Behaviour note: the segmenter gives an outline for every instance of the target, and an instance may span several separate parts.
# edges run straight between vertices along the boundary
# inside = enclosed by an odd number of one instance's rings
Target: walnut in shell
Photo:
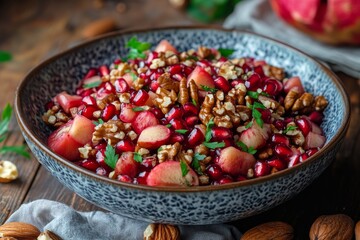
[[[277,221],[273,222],[270,222],[259,225],[245,232],[243,236],[242,235],[241,240],[270,240],[268,239],[275,240],[289,240],[293,239],[294,235],[294,231],[291,225],[288,224],[283,222]]]
[[[351,240],[353,236],[354,230],[354,223],[352,219],[348,216],[343,214],[338,214],[334,215],[325,215],[318,217],[312,225],[309,234],[310,240],[326,240],[330,239],[335,240]]]

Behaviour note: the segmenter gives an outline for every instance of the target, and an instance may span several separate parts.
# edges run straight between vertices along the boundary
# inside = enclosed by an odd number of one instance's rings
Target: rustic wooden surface
[[[44,1],[40,0],[24,1],[0,1],[0,50],[6,50],[12,53],[14,58],[11,62],[0,64],[0,79],[1,85],[0,108],[4,107],[7,102],[13,103],[15,91],[17,86],[28,71],[43,60],[62,50],[70,47],[84,40],[82,32],[88,23],[101,17],[111,17],[116,20],[117,28],[146,27],[165,25],[187,25],[197,23],[183,13],[171,8],[166,0],[148,1],[144,0],[112,1],[104,1],[103,7],[98,5],[99,1],[56,1],[52,0]],[[360,220],[360,173],[360,163],[358,159],[360,155],[360,116],[360,79],[355,79],[341,73],[337,73],[345,85],[346,90],[350,97],[352,110],[351,124],[344,143],[335,161],[317,180],[301,193],[289,201],[271,210],[257,216],[231,223],[243,231],[263,222],[278,220],[289,222],[295,229],[296,233],[296,239],[306,239],[312,222],[320,215],[327,214],[343,213],[347,214],[355,221]],[[78,210],[84,211],[99,210],[99,208],[81,198],[64,187],[43,168],[32,156],[30,160],[11,154],[2,157],[11,160],[19,167],[20,176],[18,180],[8,184],[0,184],[0,225],[23,203],[43,198],[62,202]],[[23,140],[14,118],[12,124],[12,131],[5,144],[9,145],[22,144]],[[116,11],[117,3],[125,3],[126,11]]]

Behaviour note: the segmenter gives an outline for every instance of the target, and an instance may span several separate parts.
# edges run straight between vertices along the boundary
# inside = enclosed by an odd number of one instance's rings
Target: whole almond
[[[259,225],[245,232],[243,236],[242,235],[241,240],[254,240],[252,239],[261,240],[289,240],[293,239],[294,235],[294,231],[291,225],[288,224],[284,222],[276,221],[274,222],[270,222]]]
[[[10,237],[2,237],[4,238],[0,238],[0,240],[18,240],[16,238]]]
[[[118,27],[117,26],[116,22],[114,19],[110,18],[103,18],[98,20],[97,20],[90,23],[86,26],[85,27],[82,32],[83,37],[88,38],[94,37],[114,30]]]
[[[43,232],[38,236],[37,240],[62,240],[58,235],[53,232],[49,230],[45,230],[45,232]]]
[[[40,232],[38,228],[30,224],[21,222],[10,222],[8,223],[3,224],[5,225],[0,226],[0,237],[4,238],[5,237],[11,237],[15,238],[19,240],[33,240],[37,238],[39,236]]]
[[[177,226],[164,224],[151,224],[145,229],[144,234],[144,240],[180,240],[180,232]]]
[[[329,240],[327,239],[336,240],[351,240],[353,236],[354,228],[354,223],[352,219],[348,216],[343,214],[338,214],[334,215],[325,215],[318,217],[312,225],[309,234],[310,240]]]
[[[358,221],[355,227],[355,240],[360,240],[360,221]]]

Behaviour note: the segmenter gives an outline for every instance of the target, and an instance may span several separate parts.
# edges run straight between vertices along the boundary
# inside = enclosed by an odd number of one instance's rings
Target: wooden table
[[[131,1],[122,1],[126,6],[126,10],[122,13],[116,11],[117,1],[104,1],[104,6],[98,6],[99,1],[34,1],[12,1],[0,6],[0,49],[12,52],[14,58],[11,62],[0,65],[0,78],[1,84],[0,107],[4,107],[7,102],[13,103],[16,87],[30,69],[46,58],[83,40],[81,33],[83,28],[89,21],[106,16],[110,16],[116,19],[119,28],[139,26],[179,25],[194,24],[194,20],[188,18],[185,14],[170,7],[166,0],[148,1],[135,0]],[[313,183],[301,193],[291,200],[260,215],[230,223],[244,231],[258,224],[268,221],[280,220],[290,223],[295,229],[297,239],[306,239],[312,223],[319,215],[341,213],[347,214],[355,221],[360,220],[360,173],[360,163],[358,159],[360,155],[360,129],[359,125],[360,97],[360,80],[338,73],[351,99],[352,114],[350,127],[342,147],[332,165]],[[17,165],[20,173],[19,179],[9,184],[0,184],[0,224],[4,222],[21,204],[43,198],[62,202],[78,210],[84,211],[101,210],[81,198],[71,191],[65,188],[42,167],[33,156],[30,160],[11,154],[3,155],[3,159],[9,159]],[[11,125],[12,129],[11,133],[5,144],[9,145],[22,144],[23,139],[14,118]]]

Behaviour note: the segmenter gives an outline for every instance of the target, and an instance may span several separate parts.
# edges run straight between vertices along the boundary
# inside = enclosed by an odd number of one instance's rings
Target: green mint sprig
[[[107,145],[105,151],[105,158],[104,160],[107,165],[113,169],[115,169],[117,161],[118,161],[120,155],[116,154],[115,150],[111,145]]]

